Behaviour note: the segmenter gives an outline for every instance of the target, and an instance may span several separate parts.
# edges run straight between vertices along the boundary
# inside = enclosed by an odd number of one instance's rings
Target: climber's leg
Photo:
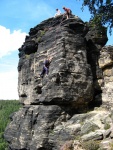
[[[45,72],[47,76],[49,72],[49,68],[44,66]]]
[[[43,77],[46,71],[44,67],[43,68],[43,69],[40,75],[43,79]]]

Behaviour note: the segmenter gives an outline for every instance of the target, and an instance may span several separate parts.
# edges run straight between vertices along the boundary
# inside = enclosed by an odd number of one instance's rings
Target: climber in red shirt
[[[72,13],[71,9],[64,7],[63,8],[65,12],[64,16],[65,15],[67,16],[67,20],[69,18]]]

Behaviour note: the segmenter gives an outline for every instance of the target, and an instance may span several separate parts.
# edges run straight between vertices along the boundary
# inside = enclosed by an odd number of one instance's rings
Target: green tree
[[[18,111],[21,106],[22,105],[18,102],[20,101],[14,100],[0,100],[0,150],[6,150],[7,148],[7,143],[4,138],[4,131],[6,127],[10,121],[9,116],[16,111]]]
[[[82,8],[84,8],[84,6],[88,6],[90,12],[92,16],[91,15],[91,19],[97,26],[97,24],[100,25],[107,25],[105,26],[109,27],[109,31],[111,35],[111,30],[113,27],[113,0],[84,0],[83,3]]]

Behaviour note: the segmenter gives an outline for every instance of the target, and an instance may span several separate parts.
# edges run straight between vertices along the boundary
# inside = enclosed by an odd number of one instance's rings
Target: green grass
[[[18,111],[21,106],[21,105],[18,100],[0,100],[0,150],[4,150],[7,149],[7,143],[3,137],[4,133],[4,131],[7,125],[10,121],[9,116],[10,114],[16,111]]]

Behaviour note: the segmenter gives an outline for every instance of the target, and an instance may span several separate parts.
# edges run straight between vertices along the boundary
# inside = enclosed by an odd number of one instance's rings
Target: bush
[[[8,145],[5,141],[2,143],[0,143],[0,150],[6,150],[6,149]]]
[[[86,150],[98,150],[99,148],[99,142],[91,140],[90,141],[82,142],[82,147]]]
[[[110,124],[106,123],[105,122],[104,129],[106,130],[110,128]]]

